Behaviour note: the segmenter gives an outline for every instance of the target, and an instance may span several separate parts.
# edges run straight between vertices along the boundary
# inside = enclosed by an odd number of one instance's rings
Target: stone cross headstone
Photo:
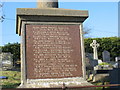
[[[45,2],[44,3],[40,2],[38,4],[38,8],[30,9],[32,8],[21,8],[17,9],[17,34],[21,35],[22,39],[21,48],[21,78],[21,83],[20,87],[25,88],[45,88],[58,87],[62,87],[63,83],[68,86],[87,85],[92,85],[85,81],[85,66],[84,59],[85,61],[84,52],[83,39],[81,31],[82,29],[82,23],[88,16],[88,11],[75,10],[52,8],[50,8],[55,6],[53,4],[57,4],[57,0],[56,1],[56,3],[54,2],[49,2],[51,3]]]
[[[94,41],[89,45],[93,48],[93,55],[94,59],[97,59],[98,61],[98,57],[97,48],[101,45],[98,44],[96,40],[92,40]]]
[[[102,53],[103,58],[103,62],[110,62],[110,53],[108,51],[104,50]]]

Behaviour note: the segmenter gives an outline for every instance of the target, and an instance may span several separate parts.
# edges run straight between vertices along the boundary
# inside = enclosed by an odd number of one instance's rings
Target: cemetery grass
[[[20,71],[0,71],[0,74],[1,72],[2,76],[5,76],[9,78],[7,79],[1,79],[1,82],[0,87],[5,88],[17,88],[20,84]]]
[[[0,83],[1,83],[0,86],[0,87],[5,88],[17,88],[20,84],[20,71],[0,71],[0,75],[1,74],[0,76],[4,76],[8,77],[8,79],[1,79],[1,82]],[[102,82],[96,82],[94,83],[91,84],[98,85],[102,85]],[[104,88],[102,87],[96,87],[96,90],[101,90]],[[108,88],[110,87],[105,87]],[[107,81],[106,83],[108,83]]]
[[[96,81],[98,82],[92,82],[93,85],[98,85],[96,86],[102,85],[107,85],[110,83],[108,82],[104,82],[105,83],[103,84],[104,83],[100,81]],[[96,87],[96,90],[99,90],[110,89],[110,87]]]

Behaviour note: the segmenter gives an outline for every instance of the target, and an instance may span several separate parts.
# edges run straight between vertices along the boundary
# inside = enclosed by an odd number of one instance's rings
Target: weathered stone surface
[[[88,17],[88,11],[76,10],[65,9],[49,8],[44,9],[30,8],[18,8],[17,11],[17,24],[16,33],[20,35],[21,35],[21,27],[22,21],[34,21],[39,22],[37,21],[42,22],[69,22],[74,23],[72,22],[81,23]]]
[[[86,17],[87,19],[88,15],[88,11],[86,10],[87,11],[83,10],[75,10],[69,9],[55,8],[44,8],[46,9],[42,8],[17,8],[17,15],[42,15],[46,16],[44,15],[51,16],[72,16],[76,17],[74,16],[82,17]]]
[[[58,0],[36,0],[38,1],[37,4],[37,8],[58,8]]]
[[[50,78],[59,78],[72,77],[76,77],[80,76],[81,77],[83,75],[82,70],[82,68],[78,68],[82,66],[82,60],[81,51],[80,46],[81,48],[81,42],[79,41],[80,37],[79,35],[80,31],[79,29],[79,25],[26,25],[26,52],[27,70],[27,78],[31,79]]]
[[[78,23],[82,23],[88,16],[88,11],[76,10],[67,9],[49,8],[44,9],[30,8],[18,8],[17,11],[17,24],[16,33],[20,35],[21,35],[21,27],[22,21],[29,21],[44,22],[67,22],[76,23],[74,22]]]
[[[107,73],[105,74],[96,74],[93,78],[93,82],[102,81],[108,81],[109,79],[109,74]]]
[[[94,59],[98,60],[98,56],[97,49],[100,45],[98,44],[96,40],[92,40],[94,41],[89,45],[93,48],[93,52],[94,54],[93,55]]]
[[[57,79],[59,78],[55,79],[28,79],[27,81],[28,83],[23,87],[26,88],[47,88],[52,87],[50,88],[59,87],[63,87],[63,83],[64,83],[66,87],[72,87],[77,86],[75,87],[80,86],[88,86],[93,85],[89,83],[82,78],[78,77],[74,77],[76,78],[65,78]]]
[[[45,87],[43,88],[57,87],[61,86],[64,83],[69,86],[81,86],[92,85],[85,81],[85,76],[84,55],[84,50],[82,32],[82,23],[88,16],[88,11],[73,10],[59,9],[51,9],[45,8],[47,9],[17,9],[17,34],[21,35],[22,37],[21,52],[21,60],[22,58],[21,67],[22,74],[21,79],[21,86],[19,87],[28,88],[32,88],[32,87],[36,88],[40,88]]]
[[[110,62],[110,53],[108,51],[104,50],[102,53],[103,58],[103,62]]]
[[[5,70],[13,68],[13,53],[12,55],[9,51],[8,53],[0,53],[0,69],[1,67],[4,71]]]

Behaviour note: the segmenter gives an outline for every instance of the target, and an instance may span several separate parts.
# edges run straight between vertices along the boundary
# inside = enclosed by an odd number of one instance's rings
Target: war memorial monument
[[[58,8],[58,1],[56,0],[49,0],[45,1],[41,0],[38,0],[37,4],[37,8],[18,8],[17,11],[17,28],[16,32],[21,36],[21,83],[20,87],[23,88],[45,88],[62,87],[64,83],[66,87],[75,86],[85,86],[90,85],[85,79],[86,72],[85,71],[84,42],[82,32],[83,34],[83,27],[82,23],[88,18],[88,11],[81,10],[77,10],[65,9]]]

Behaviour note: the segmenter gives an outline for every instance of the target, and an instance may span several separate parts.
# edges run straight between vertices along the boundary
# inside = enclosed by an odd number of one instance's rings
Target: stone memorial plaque
[[[27,78],[30,79],[36,79],[55,78],[60,78],[75,77],[79,77],[83,75],[82,72],[82,62],[81,51],[80,30],[79,25],[26,25],[26,54],[27,72]]]

